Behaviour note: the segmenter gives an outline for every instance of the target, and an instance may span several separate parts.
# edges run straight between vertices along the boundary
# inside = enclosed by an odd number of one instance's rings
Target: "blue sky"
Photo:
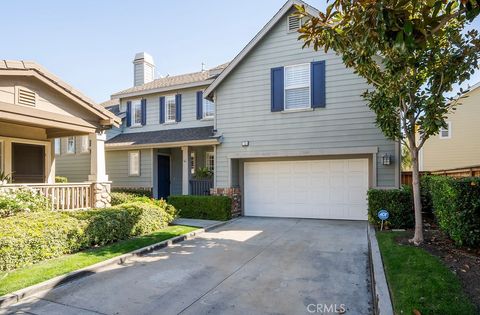
[[[0,59],[15,59],[34,60],[95,100],[99,102],[109,99],[110,94],[132,86],[133,58],[136,52],[144,51],[149,52],[155,59],[157,75],[176,74],[199,71],[203,62],[212,67],[230,60],[244,47],[283,4],[286,0],[247,0],[237,1],[213,0],[139,1],[109,0],[57,1],[49,0],[41,1],[9,1],[2,3],[2,15],[0,25],[4,31],[0,48]],[[308,1],[319,9],[325,8],[325,1]],[[480,81],[480,72],[471,79],[472,83]],[[478,17],[473,26],[480,30],[480,21]]]

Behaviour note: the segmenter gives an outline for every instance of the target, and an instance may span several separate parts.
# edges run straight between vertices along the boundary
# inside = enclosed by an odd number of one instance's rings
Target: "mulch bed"
[[[424,232],[424,243],[419,246],[434,256],[439,257],[448,268],[458,276],[465,292],[470,298],[480,312],[480,249],[474,249],[463,247],[457,247],[448,237],[448,236],[437,228],[434,223],[430,222],[425,224],[426,232]],[[411,235],[407,238],[398,239],[397,241],[402,244],[408,244],[408,239],[413,236],[413,231],[409,231]]]

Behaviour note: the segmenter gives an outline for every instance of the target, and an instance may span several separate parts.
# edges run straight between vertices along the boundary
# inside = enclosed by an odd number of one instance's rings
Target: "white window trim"
[[[196,171],[196,155],[194,151],[192,151],[190,155],[190,165],[191,171],[190,171],[192,175],[194,175]]]
[[[214,102],[212,102],[204,98],[202,102],[202,119],[207,120],[214,119],[215,113],[215,106]],[[211,115],[207,115],[206,106],[207,102],[209,102],[213,104],[213,111]]]
[[[66,154],[75,154],[76,152],[76,140],[74,136],[70,137],[67,137]],[[73,152],[68,149],[70,149],[69,140],[72,139],[73,139]]]
[[[445,123],[447,124],[447,126],[448,136],[443,136],[441,132],[446,130],[442,127],[441,129],[440,127],[439,138],[442,139],[451,139],[452,135],[451,122],[449,121]]]
[[[137,123],[136,120],[136,113],[135,108],[137,105],[140,106],[140,112],[141,110],[141,100],[139,99],[137,100],[132,100],[131,103],[131,114],[130,112],[131,120],[131,127],[140,127],[142,126],[141,121],[141,116],[140,119],[140,123]]]
[[[177,118],[176,115],[177,106],[176,101],[175,95],[167,95],[169,96],[165,96],[165,106],[164,110],[165,114],[165,123],[169,124],[170,123],[175,123]],[[169,99],[173,99],[175,106],[175,118],[173,119],[169,119],[168,102]]]
[[[215,172],[215,156],[214,151],[207,151],[205,154],[205,167],[211,171]],[[213,166],[214,167],[210,168],[210,162],[209,164],[210,159],[209,158],[210,156],[213,157]]]
[[[292,65],[284,66],[284,111],[293,111],[291,112],[301,111],[312,108],[311,105],[311,92],[312,94],[311,87],[311,71],[310,64],[308,63],[304,63],[300,64],[296,64]],[[288,89],[294,89],[308,87],[309,91],[308,96],[308,102],[307,106],[300,108],[293,108],[287,109],[286,106],[286,94],[287,90],[286,83],[286,74],[287,68],[291,68],[299,66],[303,66],[301,65],[307,65],[309,68],[308,84],[306,85],[297,85],[289,87]]]
[[[128,151],[128,175],[131,176],[140,176],[141,160],[141,154],[139,150],[134,150],[136,151]],[[133,154],[138,154],[137,172],[132,172],[131,163],[131,155]]]
[[[90,151],[90,141],[89,136],[85,135],[86,136],[80,136],[80,153],[84,153],[83,154],[91,152]]]
[[[54,143],[54,154],[58,156],[60,156],[62,152],[61,151],[61,138],[55,138]],[[58,149],[58,153],[57,151]]]

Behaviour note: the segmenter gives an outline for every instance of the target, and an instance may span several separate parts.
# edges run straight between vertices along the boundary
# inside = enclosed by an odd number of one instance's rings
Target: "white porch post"
[[[100,132],[102,133],[89,134],[89,139],[91,142],[91,168],[90,174],[87,179],[92,182],[92,206],[96,208],[101,208],[110,206],[110,186],[111,182],[108,181],[108,175],[106,174],[105,157],[105,146],[106,136],[105,132]]]
[[[106,175],[105,156],[105,147],[106,135],[103,131],[102,133],[92,134],[89,135],[89,139],[91,142],[91,169],[89,177],[88,176],[89,181],[96,181],[101,182],[108,181],[108,175]]]
[[[184,146],[180,149],[182,149],[182,194],[184,195],[188,195],[189,193],[189,150],[188,146]]]

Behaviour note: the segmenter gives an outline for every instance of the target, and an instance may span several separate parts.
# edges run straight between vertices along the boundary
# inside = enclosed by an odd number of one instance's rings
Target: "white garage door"
[[[347,160],[319,160],[297,161],[246,162],[244,166],[244,211],[246,216],[265,216],[311,218],[332,219],[367,220],[367,207],[366,194],[368,187],[368,159],[349,159]]]

